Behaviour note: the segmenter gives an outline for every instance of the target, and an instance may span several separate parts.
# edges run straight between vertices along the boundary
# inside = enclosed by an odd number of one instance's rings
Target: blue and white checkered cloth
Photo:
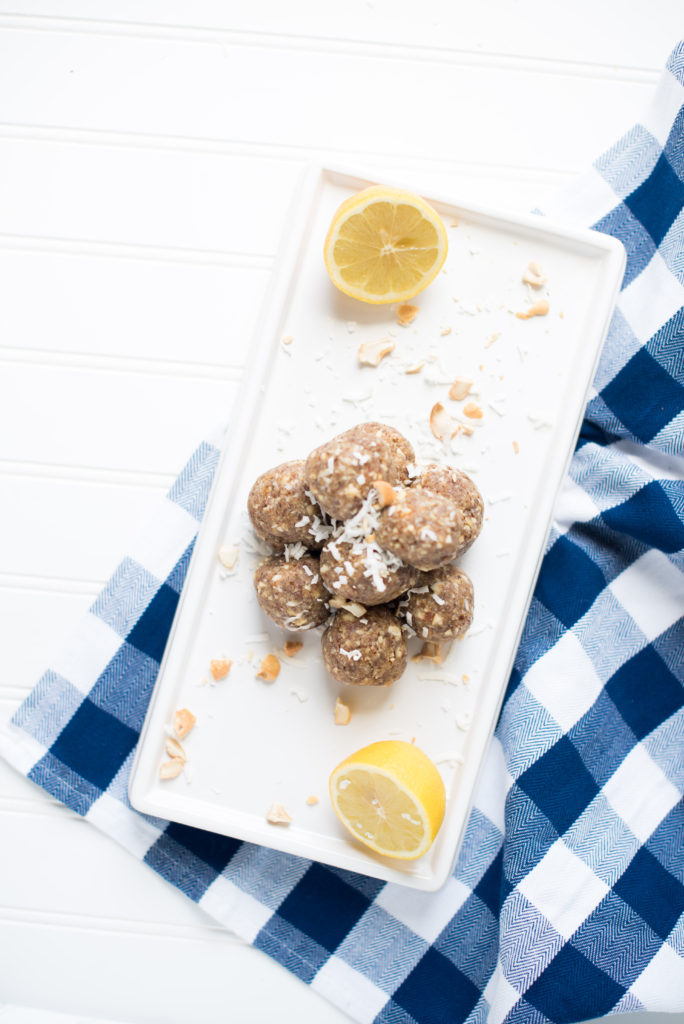
[[[417,892],[177,824],[147,818],[131,809],[125,793],[132,757],[218,457],[218,447],[203,443],[178,479],[154,521],[90,610],[77,633],[0,735],[0,750],[18,769],[122,844],[230,929],[263,950],[360,1022],[443,1024],[572,1022],[619,1011],[684,1011],[684,458],[684,50],[683,43],[672,54],[648,115],[546,212],[618,236],[628,251],[626,276],[568,478],[557,504],[553,529],[496,732],[454,875],[438,893]]]

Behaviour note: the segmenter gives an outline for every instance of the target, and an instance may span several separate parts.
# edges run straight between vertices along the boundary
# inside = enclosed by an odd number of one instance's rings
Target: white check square
[[[154,523],[133,540],[128,552],[129,556],[159,580],[165,580],[169,575],[196,535],[198,528],[198,523],[186,510],[169,499],[160,502],[156,509]]]
[[[552,648],[532,665],[524,679],[525,686],[546,709],[565,732],[586,713],[596,700],[602,688],[602,681],[598,676],[591,661],[573,632],[567,631]]]
[[[569,850],[563,841],[559,839],[554,843],[540,862],[519,884],[518,888],[526,897],[547,919],[561,936],[568,940],[609,891],[609,887],[579,858]]]
[[[79,620],[70,635],[68,644],[54,658],[51,667],[55,672],[67,680],[84,695],[90,691],[99,677],[117,652],[122,642],[121,638],[111,627],[98,617],[89,612]]]
[[[199,902],[200,906],[213,917],[226,925],[246,942],[253,943],[258,934],[273,914],[270,909],[223,877],[219,875],[206,890]]]
[[[504,975],[502,966],[499,962],[483,993],[483,997],[489,1004],[489,1011],[486,1019],[488,1024],[501,1024],[509,1012],[520,998],[520,994]]]
[[[606,783],[603,789],[604,796],[637,838],[643,843],[648,839],[663,819],[681,798],[680,794],[649,755],[642,744],[638,744],[630,752],[616,771]]]
[[[676,953],[666,942],[631,986],[630,991],[650,1012],[663,1011],[672,1013],[673,1007],[680,1005],[684,991],[684,958]]]
[[[164,827],[155,825],[152,820],[132,810],[118,798],[108,792],[104,792],[90,807],[85,818],[105,833],[116,838],[129,851],[142,860],[161,835]]]
[[[651,549],[633,563],[610,584],[611,591],[645,636],[649,642],[666,630],[684,614],[684,576],[664,554],[655,549]]]
[[[315,976],[311,984],[311,988],[338,1006],[360,1024],[370,1024],[388,1001],[389,996],[364,976],[339,958],[331,956]]]
[[[620,296],[619,305],[636,336],[645,344],[684,304],[684,287],[672,273],[660,254],[656,252],[645,269],[628,284]]]
[[[440,891],[438,899],[432,894],[393,884],[386,885],[374,902],[431,945],[472,893],[469,887],[452,876]]]
[[[644,126],[650,131],[660,144],[664,148],[671,130],[679,112],[684,103],[684,87],[673,75],[663,74],[660,79],[643,120]]]

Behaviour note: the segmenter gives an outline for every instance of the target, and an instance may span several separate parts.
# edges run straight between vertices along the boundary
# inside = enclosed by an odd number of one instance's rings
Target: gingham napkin
[[[455,872],[442,890],[428,895],[208,833],[144,817],[131,809],[126,796],[127,775],[219,453],[216,445],[203,443],[174,485],[150,527],[94,604],[74,637],[0,735],[0,750],[18,769],[125,846],[222,923],[281,963],[361,1023],[571,1022],[622,1010],[684,1010],[684,575],[681,568],[684,543],[684,43],[673,52],[649,113],[546,212],[620,237],[628,251],[627,272],[571,469],[557,505],[553,529],[496,732]]]

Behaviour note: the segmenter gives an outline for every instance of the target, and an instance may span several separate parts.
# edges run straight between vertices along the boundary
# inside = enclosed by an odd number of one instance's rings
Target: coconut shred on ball
[[[466,473],[452,466],[431,464],[422,470],[412,485],[447,498],[459,508],[463,517],[463,530],[464,544],[458,554],[463,554],[473,543],[481,531],[483,519],[484,505],[482,497],[476,485]]]
[[[399,606],[399,613],[405,620],[408,626],[420,637],[426,640],[438,642],[457,639],[465,634],[472,623],[474,607],[474,588],[468,575],[457,567],[450,565],[421,575],[418,585],[407,593]]]
[[[404,447],[398,447],[393,430],[377,423],[364,423],[341,434],[315,449],[306,460],[304,475],[307,486],[323,510],[334,519],[341,521],[351,518],[359,511],[375,480],[387,480],[390,484],[398,483],[406,471],[407,457]]]
[[[311,555],[288,559],[285,555],[273,555],[260,564],[253,575],[259,607],[278,625],[286,630],[299,631],[311,629],[325,622],[329,616],[328,600],[329,595],[321,580],[318,559]]]
[[[256,480],[250,491],[247,504],[249,517],[257,537],[278,551],[282,551],[286,544],[299,543],[312,550],[320,549],[332,530],[321,510],[307,491],[304,476],[305,460],[298,460],[284,463],[265,472]]]
[[[416,583],[419,572],[380,547],[371,534],[368,538],[351,541],[329,540],[321,551],[320,560],[320,571],[322,580],[331,593],[370,606],[386,603],[395,599]]]
[[[382,605],[367,610],[364,616],[358,618],[346,611],[339,611],[323,633],[322,650],[324,664],[333,677],[342,683],[361,686],[386,686],[396,681],[404,672],[407,661],[407,648],[399,621],[389,609]]]
[[[431,570],[447,564],[454,560],[463,548],[464,540],[463,516],[458,507],[444,497],[419,488],[397,489],[394,502],[383,509],[379,517],[376,535],[379,544],[406,563],[422,570]]]

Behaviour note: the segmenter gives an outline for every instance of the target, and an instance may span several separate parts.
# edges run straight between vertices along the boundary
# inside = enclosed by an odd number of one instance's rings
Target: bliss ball
[[[267,471],[256,480],[250,491],[247,504],[249,517],[257,537],[277,550],[282,551],[286,544],[299,543],[312,550],[320,549],[330,532],[330,528],[321,510],[308,494],[304,477],[305,462],[300,460],[287,462]]]
[[[465,540],[462,513],[449,499],[420,488],[397,490],[394,502],[383,508],[379,518],[376,534],[377,541],[384,548],[408,564],[425,571],[441,567],[453,561],[463,548]]]
[[[474,608],[474,587],[467,574],[453,565],[422,574],[418,585],[406,594],[399,607],[400,614],[420,638],[437,642],[458,639],[464,635],[472,623]]]
[[[386,686],[396,681],[405,671],[407,660],[407,651],[405,639],[398,619],[385,605],[368,609],[362,617],[358,618],[346,611],[339,611],[325,630],[322,640],[322,653],[325,666],[335,679],[343,683],[360,686]]]
[[[459,508],[463,517],[463,525],[464,545],[458,555],[463,554],[477,538],[482,528],[484,505],[482,497],[476,485],[466,473],[454,467],[443,465],[429,464],[414,481],[413,486],[447,498]]]
[[[329,616],[328,600],[330,596],[323,584],[320,576],[318,559],[310,554],[288,560],[284,555],[273,555],[260,564],[254,573],[254,583],[259,606],[277,625],[287,630],[298,631],[311,629],[325,622]]]

